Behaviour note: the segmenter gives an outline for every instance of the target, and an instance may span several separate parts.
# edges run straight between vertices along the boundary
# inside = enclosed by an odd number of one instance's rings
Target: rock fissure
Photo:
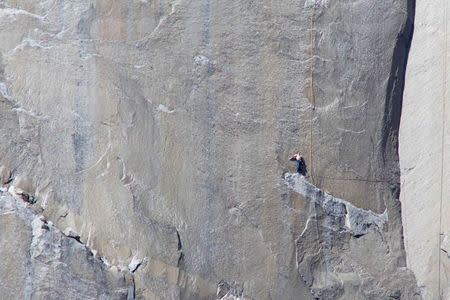
[[[179,252],[179,256],[177,262],[177,267],[180,268],[180,267],[183,262],[184,257],[182,241],[181,240],[181,236],[178,230],[176,230],[177,237],[178,241],[177,251]]]
[[[128,264],[128,269],[131,273],[135,273],[147,260],[147,257],[140,259],[135,255],[132,259],[129,265]]]

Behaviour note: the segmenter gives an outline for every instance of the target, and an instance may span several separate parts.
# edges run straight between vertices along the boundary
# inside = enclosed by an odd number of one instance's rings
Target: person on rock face
[[[296,161],[297,165],[297,172],[302,175],[305,176],[306,176],[307,171],[306,164],[304,159],[301,155],[300,152],[295,153],[290,159],[290,161]]]

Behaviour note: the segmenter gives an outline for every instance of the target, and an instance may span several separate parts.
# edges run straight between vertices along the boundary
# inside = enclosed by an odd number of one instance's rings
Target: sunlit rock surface
[[[447,78],[450,71],[449,59],[450,33],[450,10],[448,1],[439,1],[431,3],[427,1],[417,0],[415,28],[408,63],[405,85],[404,101],[400,134],[400,158],[402,179],[401,192],[402,211],[407,257],[407,266],[413,270],[425,299],[450,299],[450,249],[449,245],[450,227],[450,201],[450,104],[449,97],[450,83]]]

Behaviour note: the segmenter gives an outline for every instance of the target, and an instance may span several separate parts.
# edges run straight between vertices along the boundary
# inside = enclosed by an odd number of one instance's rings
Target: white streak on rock
[[[158,111],[170,114],[175,112],[175,110],[170,110],[169,108],[162,104],[159,104],[158,108],[157,109]]]
[[[17,107],[19,108],[13,108],[12,110],[17,112],[20,113],[24,114],[37,119],[46,120],[48,119],[48,117],[39,115],[39,114],[32,111],[26,109],[22,107]]]
[[[22,9],[4,8],[0,8],[0,18],[14,18],[18,16],[28,16],[37,19],[42,20],[46,19],[44,18],[46,17],[35,14],[34,14]]]
[[[329,0],[306,0],[304,6],[305,8],[316,7],[325,7],[325,8],[329,6]]]
[[[11,96],[8,88],[5,82],[0,82],[0,93],[5,99],[10,100],[11,100],[12,97]]]
[[[194,57],[194,62],[196,65],[200,65],[205,66],[209,64],[210,60],[205,56],[201,55],[198,55]]]
[[[308,218],[307,220],[304,228],[300,235],[302,238],[304,234],[308,228],[309,224],[311,220],[311,218]]]
[[[9,55],[12,55],[19,51],[23,51],[26,47],[35,48],[47,50],[52,48],[52,46],[45,46],[41,44],[37,41],[29,38],[26,38],[22,40],[22,42],[13,49],[10,51]]]
[[[359,131],[355,131],[347,129],[337,127],[339,128],[336,128],[340,131],[347,133],[358,134],[362,134],[366,132],[366,130],[364,129]]]

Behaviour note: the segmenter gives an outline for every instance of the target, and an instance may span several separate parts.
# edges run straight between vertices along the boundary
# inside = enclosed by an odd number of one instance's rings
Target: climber
[[[307,171],[306,164],[304,159],[300,154],[300,152],[295,153],[290,159],[292,161],[296,161],[297,163],[297,172],[302,175],[305,176],[306,176]]]

